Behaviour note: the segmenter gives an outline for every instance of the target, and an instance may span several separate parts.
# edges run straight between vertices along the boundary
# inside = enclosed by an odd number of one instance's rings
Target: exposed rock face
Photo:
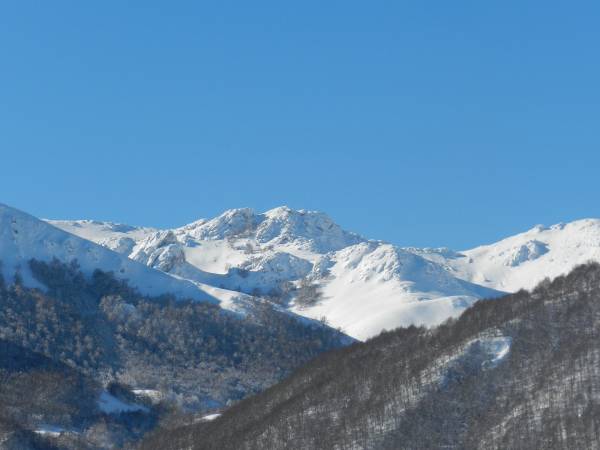
[[[186,262],[183,246],[179,242],[173,231],[169,230],[167,231],[160,231],[155,233],[136,245],[130,256],[133,259],[154,268],[167,272],[172,272],[175,268],[180,267]]]

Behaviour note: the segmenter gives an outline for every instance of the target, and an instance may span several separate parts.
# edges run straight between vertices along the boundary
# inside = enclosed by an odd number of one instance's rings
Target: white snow
[[[212,413],[214,414],[209,414],[201,417],[200,420],[201,421],[212,421],[221,416],[221,414],[219,413]]]
[[[454,275],[465,280],[505,292],[514,292],[520,289],[531,289],[546,277],[551,279],[569,272],[576,266],[591,261],[600,261],[600,219],[584,219],[565,224],[558,224],[548,227],[538,225],[526,232],[507,238],[495,243],[478,247],[448,256],[431,251],[427,252],[415,250],[420,255],[444,265]]]
[[[152,402],[153,403],[157,403],[164,399],[164,395],[161,391],[153,389],[133,389],[132,392],[136,395],[142,397],[149,398]]]
[[[483,292],[480,287],[471,285],[455,278],[436,264],[423,258],[390,245],[376,242],[366,242],[345,248],[331,256],[330,278],[324,277],[321,284],[323,300],[315,306],[304,309],[295,306],[292,311],[317,319],[325,316],[330,324],[359,339],[365,339],[377,334],[382,330],[413,324],[431,326],[456,316],[482,296]]]
[[[62,427],[54,425],[42,424],[37,429],[33,430],[36,434],[53,437],[59,437],[61,434],[69,432]]]
[[[241,249],[235,249],[224,240],[217,240],[213,241],[190,241],[196,245],[192,246],[185,246],[184,251],[186,260],[195,267],[205,272],[217,274],[227,274],[231,267],[238,267],[246,261],[247,257]]]
[[[119,224],[110,222],[102,222],[90,220],[75,220],[71,221],[65,220],[47,221],[51,224],[68,232],[97,243],[120,253],[128,254],[131,250],[136,242],[145,238],[156,230],[152,228],[135,227],[123,224]]]
[[[134,412],[139,411],[148,412],[148,408],[144,406],[140,405],[127,403],[119,399],[108,392],[103,390],[100,395],[98,402],[98,406],[102,412],[108,414],[112,414],[124,412]]]

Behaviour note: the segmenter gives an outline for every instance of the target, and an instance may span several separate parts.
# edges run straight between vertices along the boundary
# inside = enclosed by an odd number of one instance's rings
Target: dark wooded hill
[[[97,270],[90,278],[83,275],[75,263],[65,264],[57,260],[47,263],[32,260],[29,264],[31,272],[43,288],[37,289],[24,286],[17,274],[14,284],[0,279],[0,448],[36,448],[86,449],[119,448],[138,439],[170,411],[203,411],[267,388],[321,352],[347,344],[349,337],[326,326],[279,311],[267,303],[246,316],[226,311],[210,303],[182,300],[167,296],[156,298],[145,297],[111,274]]]
[[[156,432],[141,445],[142,450],[196,449],[235,450],[296,449],[600,449],[600,264],[589,264],[577,268],[568,275],[541,284],[530,293],[523,291],[499,299],[479,301],[459,318],[432,330],[413,327],[387,332],[367,342],[322,355],[267,391],[236,404],[216,420]]]

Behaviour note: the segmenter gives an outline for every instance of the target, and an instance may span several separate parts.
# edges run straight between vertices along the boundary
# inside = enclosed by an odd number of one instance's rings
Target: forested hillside
[[[138,438],[154,426],[167,411],[200,412],[225,405],[266,388],[321,352],[350,343],[347,337],[329,327],[276,310],[267,303],[244,316],[205,302],[180,300],[169,296],[154,298],[145,297],[111,274],[98,270],[90,277],[83,276],[75,262],[67,265],[57,260],[48,263],[31,260],[28,269],[44,289],[25,287],[17,273],[14,280],[0,279],[0,440],[5,447],[14,441],[17,448],[35,448],[56,445],[60,448],[103,448],[120,447]]]
[[[267,391],[235,405],[214,421],[157,431],[142,444],[143,450],[194,449],[431,449],[600,449],[600,264],[587,264],[574,269],[569,275],[543,282],[531,292],[521,291],[499,299],[480,301],[461,316],[433,329],[410,327],[387,332],[369,341],[322,355]]]

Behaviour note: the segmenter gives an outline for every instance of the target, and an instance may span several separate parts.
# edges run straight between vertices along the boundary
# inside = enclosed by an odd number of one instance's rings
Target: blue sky
[[[325,210],[345,228],[403,245],[469,247],[527,229],[532,226],[600,215],[600,72],[599,2],[370,1],[236,2],[76,1],[24,1],[0,4],[0,154],[2,158],[1,201],[42,217],[99,219],[166,227],[217,214],[227,208],[249,206],[261,211],[283,204],[296,208]]]

